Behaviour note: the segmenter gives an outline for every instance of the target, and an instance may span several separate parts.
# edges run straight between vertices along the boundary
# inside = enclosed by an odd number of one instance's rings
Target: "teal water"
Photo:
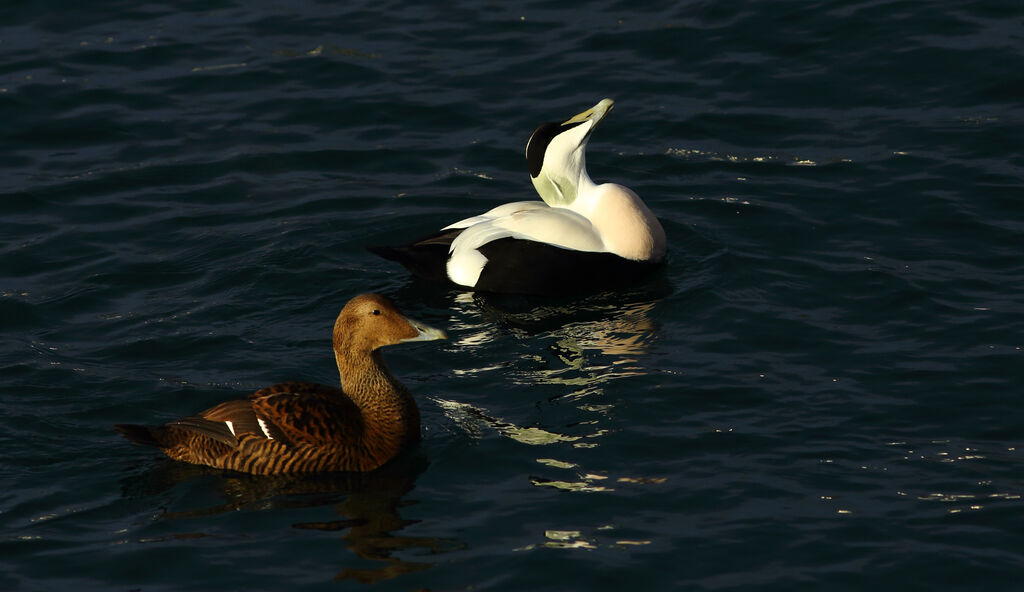
[[[0,590],[423,590],[1010,590],[1024,568],[1021,385],[1024,380],[1024,11],[1017,2],[890,2],[585,3],[550,4],[353,2],[7,3],[0,15]],[[619,182],[636,190],[661,219],[669,237],[669,264],[646,284],[578,299],[490,298],[412,281],[401,268],[365,253],[363,245],[413,237],[507,201],[533,198],[523,154],[529,133],[542,121],[566,118],[608,96],[617,107],[590,140],[588,164],[594,180]],[[447,329],[451,340],[390,348],[385,357],[422,405],[424,440],[416,452],[378,475],[267,479],[180,466],[118,437],[112,424],[168,421],[276,381],[337,379],[329,347],[332,322],[347,298],[372,289],[392,296],[408,315]]]

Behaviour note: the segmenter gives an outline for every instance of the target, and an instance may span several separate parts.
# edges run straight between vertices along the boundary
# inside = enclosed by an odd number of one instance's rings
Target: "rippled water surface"
[[[1024,12],[1018,2],[764,2],[594,3],[210,2],[11,2],[0,8],[0,521],[0,590],[818,590],[1013,590],[1024,568],[1021,387],[1024,372]],[[400,267],[370,256],[363,245],[409,239],[504,202],[534,198],[523,155],[528,134],[542,121],[567,119],[607,96],[617,105],[591,139],[588,162],[592,177],[633,187],[661,219],[669,238],[668,266],[644,285],[573,299],[493,298],[412,281]],[[329,330],[346,299],[372,289],[392,296],[408,315],[448,329],[450,341],[393,346],[385,357],[421,403],[424,440],[416,451],[378,474],[260,479],[182,466],[119,438],[112,424],[167,421],[280,380],[336,381]]]

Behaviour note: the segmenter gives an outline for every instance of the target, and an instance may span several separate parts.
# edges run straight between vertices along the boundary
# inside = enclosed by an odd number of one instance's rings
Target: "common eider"
[[[333,345],[342,388],[303,382],[285,382],[258,390],[244,398],[226,401],[196,415],[179,419],[161,426],[119,425],[115,428],[135,443],[159,447],[172,460],[256,474],[344,471],[370,471],[381,466],[418,441],[421,432],[418,407],[407,389],[391,374],[383,362],[379,348],[397,343],[445,339],[444,332],[404,317],[389,299],[379,294],[363,294],[348,302],[338,316],[333,329]]]
[[[532,182],[543,201],[523,201],[504,204],[487,212],[450,224],[436,233],[399,247],[369,247],[370,252],[402,264],[414,275],[431,280],[448,281],[460,287],[483,291],[520,294],[558,294],[629,284],[663,262],[667,246],[662,225],[634,191],[615,183],[594,184],[586,169],[585,150],[593,129],[612,109],[614,101],[606,98],[591,108],[563,122],[542,123],[533,133],[527,143],[526,158]]]

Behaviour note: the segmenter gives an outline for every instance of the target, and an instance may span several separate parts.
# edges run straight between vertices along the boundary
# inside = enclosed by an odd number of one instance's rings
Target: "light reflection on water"
[[[615,533],[614,525],[603,525],[596,528],[596,535],[587,535],[577,530],[562,530],[548,529],[544,531],[544,541],[537,544],[532,544],[515,549],[513,551],[529,551],[539,547],[553,549],[596,549],[601,546],[623,548],[648,545],[653,541],[645,540],[614,539],[607,543],[599,543],[598,536],[603,538]]]
[[[595,395],[604,393],[604,385],[615,379],[643,375],[648,372],[639,361],[657,335],[657,327],[650,315],[658,303],[658,298],[624,300],[621,295],[600,295],[560,306],[533,305],[531,301],[489,299],[476,294],[462,292],[454,295],[448,325],[455,347],[466,352],[485,347],[509,335],[547,344],[548,359],[544,360],[531,349],[515,354],[526,364],[517,364],[512,360],[472,367],[454,368],[455,375],[474,375],[511,367],[506,379],[521,385],[562,385],[570,388],[557,398],[578,402],[580,409],[606,416],[611,405],[585,401]],[[479,438],[483,424],[516,441],[532,445],[571,441],[576,448],[594,445],[579,440],[598,437],[607,432],[596,422],[580,422],[595,425],[594,431],[583,436],[560,434],[547,429],[519,426],[496,417],[486,409],[459,402],[435,399],[451,420],[472,436]]]
[[[503,435],[523,444],[532,445],[545,445],[560,442],[577,442],[582,436],[572,436],[557,433],[536,427],[523,427],[489,415],[485,410],[469,404],[443,399],[435,398],[434,401],[444,410],[446,417],[462,429],[466,434],[475,439],[482,437],[484,425]]]
[[[574,422],[571,433],[563,433],[555,426],[519,425],[479,405],[439,398],[433,399],[452,423],[473,439],[482,439],[489,430],[522,444],[533,446],[554,446],[552,452],[535,458],[544,473],[555,473],[547,477],[530,476],[529,481],[534,486],[576,493],[612,492],[621,487],[664,483],[664,479],[630,475],[609,475],[600,470],[588,470],[579,464],[555,458],[558,447],[567,445],[576,449],[597,448],[601,438],[612,432],[608,425],[614,405],[598,397],[611,381],[648,374],[641,361],[658,337],[658,325],[652,317],[662,295],[642,294],[602,294],[562,305],[536,304],[526,299],[488,297],[464,292],[453,295],[448,325],[456,348],[463,350],[494,348],[502,340],[511,337],[546,344],[546,357],[529,348],[513,355],[520,359],[471,367],[456,368],[456,375],[476,375],[501,369],[505,380],[521,385],[561,385],[567,388],[556,398],[572,403],[592,419]],[[570,540],[546,540],[541,546],[578,549],[584,541],[575,537]],[[479,356],[492,361],[495,356]]]
[[[570,386],[593,387],[612,379],[646,374],[637,359],[648,351],[657,334],[657,328],[650,315],[658,302],[657,298],[634,301],[612,300],[609,294],[559,306],[535,306],[504,308],[481,296],[463,292],[454,296],[448,326],[455,337],[454,345],[467,351],[490,344],[504,334],[550,342],[548,349],[564,364],[558,368],[548,368],[519,373],[510,378],[522,384],[561,384]],[[503,365],[490,365],[482,367],[455,369],[458,374],[474,374],[499,368]]]

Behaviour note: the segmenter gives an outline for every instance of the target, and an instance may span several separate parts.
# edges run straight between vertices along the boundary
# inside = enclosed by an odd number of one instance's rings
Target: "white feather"
[[[450,247],[450,257],[446,265],[447,274],[454,283],[471,287],[475,286],[484,267],[488,260],[478,249],[489,242],[508,237],[539,241],[583,250],[584,244],[579,239],[589,225],[584,218],[567,210],[553,209],[542,201],[524,201],[504,204],[482,214],[456,222],[444,228],[444,230],[463,228],[467,229],[455,239]],[[570,244],[560,245],[559,240],[569,240]]]
[[[461,249],[450,256],[446,266],[447,273],[450,279],[455,283],[464,286],[473,287],[475,286],[484,267],[488,261],[484,255],[475,249]]]
[[[236,435],[235,432],[232,421],[226,420],[224,422],[231,433],[234,437]]]
[[[580,214],[564,208],[551,208],[540,202],[527,202],[538,206],[515,210],[507,215],[491,218],[487,214],[476,217],[485,219],[469,226],[452,243],[446,268],[449,278],[456,284],[471,287],[475,286],[488,259],[478,249],[493,241],[508,237],[545,243],[573,250],[599,252],[604,250],[603,242],[589,221]]]
[[[588,219],[573,211],[563,208],[552,208],[545,206],[543,208],[523,210],[469,227],[453,241],[451,248],[453,254],[462,249],[477,249],[490,242],[507,237],[536,241],[570,249],[584,251],[604,251],[603,242]]]
[[[261,418],[257,417],[257,420],[261,429],[265,435],[269,439],[274,439],[269,430],[265,421]]]
[[[482,214],[458,221],[443,228],[442,230],[465,228],[483,222],[489,222],[494,220],[514,213],[520,211],[532,209],[547,209],[548,207],[543,201],[522,201],[508,203],[494,208]]]

